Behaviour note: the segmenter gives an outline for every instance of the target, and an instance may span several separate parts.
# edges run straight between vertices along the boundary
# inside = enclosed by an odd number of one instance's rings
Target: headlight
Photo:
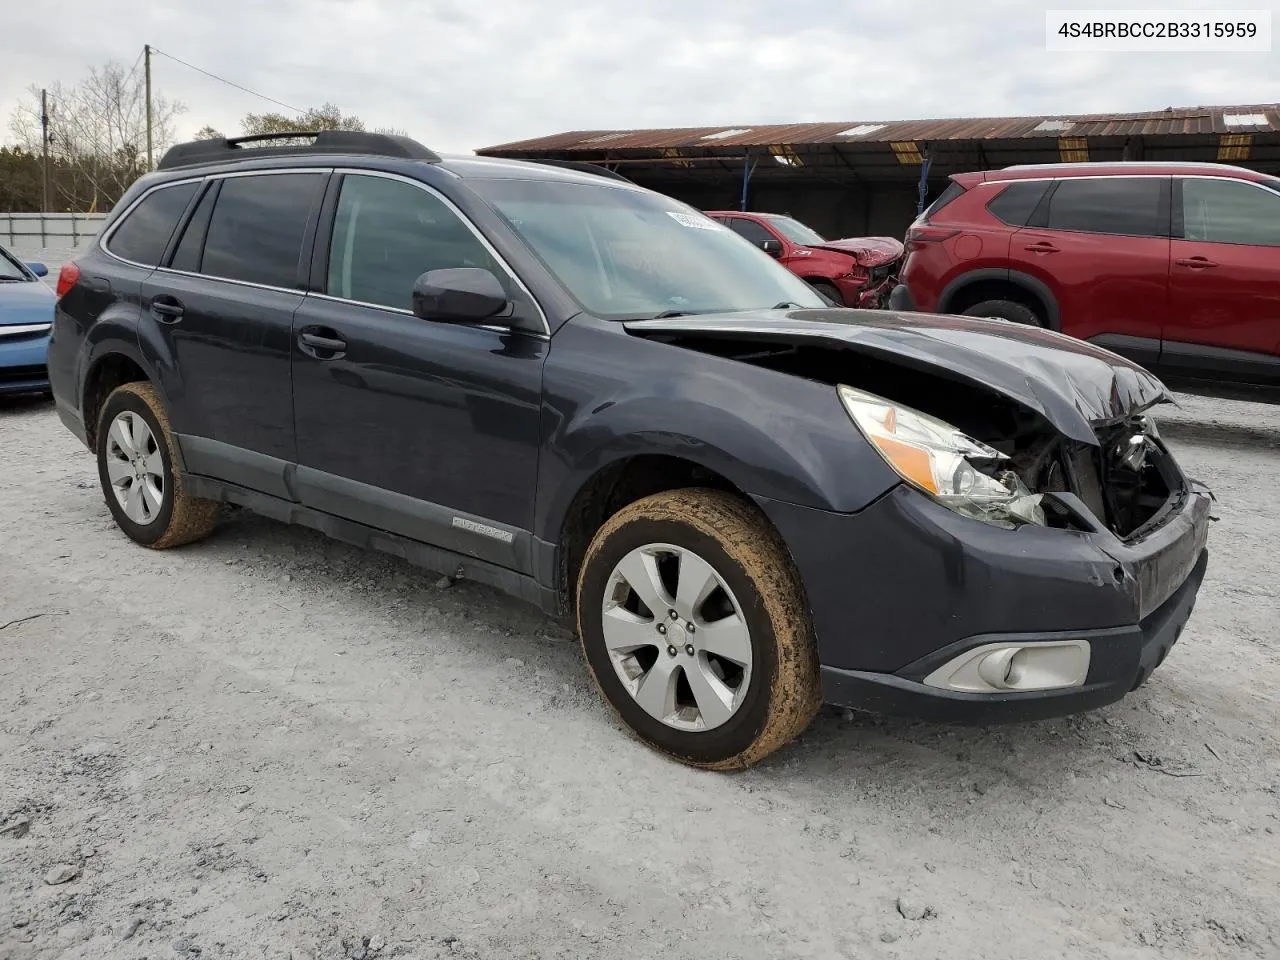
[[[913,409],[845,385],[838,386],[839,395],[852,420],[890,466],[910,484],[961,515],[1006,528],[1028,523],[1046,524],[1040,495],[1032,495],[1017,475],[1004,466],[1008,456],[964,434],[958,428]]]

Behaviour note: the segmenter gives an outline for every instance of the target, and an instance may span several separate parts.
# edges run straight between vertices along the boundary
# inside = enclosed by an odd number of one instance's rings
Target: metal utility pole
[[[43,161],[42,176],[42,212],[49,212],[49,119],[47,105],[47,90],[41,89],[41,116]]]
[[[146,137],[147,167],[148,171],[153,169],[152,117],[152,88],[151,65],[151,48],[148,43],[144,48],[145,76],[146,120]]]

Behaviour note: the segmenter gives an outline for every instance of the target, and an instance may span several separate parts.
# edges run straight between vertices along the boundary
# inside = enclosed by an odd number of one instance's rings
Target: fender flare
[[[983,268],[964,273],[950,281],[943,290],[939,298],[937,313],[947,313],[953,300],[961,291],[975,283],[985,281],[999,281],[1017,286],[1036,296],[1044,305],[1047,313],[1046,321],[1050,329],[1061,332],[1061,324],[1059,307],[1056,297],[1046,283],[1036,277],[1017,270],[1002,268]]]
[[[87,433],[94,431],[96,426],[87,415],[87,394],[92,373],[103,361],[112,356],[124,356],[140,368],[160,395],[162,401],[168,406],[167,399],[156,370],[144,357],[137,341],[136,330],[123,323],[108,321],[100,322],[91,328],[82,344],[76,372],[77,396],[79,412]]]

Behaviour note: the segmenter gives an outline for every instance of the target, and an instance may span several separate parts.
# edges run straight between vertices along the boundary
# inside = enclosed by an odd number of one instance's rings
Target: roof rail
[[[439,162],[440,157],[422,144],[405,136],[361,132],[327,130],[323,131],[296,131],[194,141],[178,144],[169,149],[160,160],[157,169],[162,170],[208,163],[240,161],[266,157],[315,154],[364,154]],[[253,144],[281,140],[295,140],[313,137],[313,143],[276,146],[245,146]]]
[[[576,170],[628,183],[634,182],[614,171],[591,162],[535,158],[527,158],[527,162],[531,162]]]
[[[1063,169],[1075,168],[1092,169],[1102,167],[1129,167],[1140,168],[1163,167],[1179,167],[1248,170],[1237,165],[1200,161],[1118,161],[1090,161],[1069,163],[1055,162],[1010,165],[1000,169],[1007,170]]]

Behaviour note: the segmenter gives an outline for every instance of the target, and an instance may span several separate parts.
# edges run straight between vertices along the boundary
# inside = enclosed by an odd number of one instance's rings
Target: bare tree
[[[57,189],[62,196],[61,204],[76,209],[106,208],[114,204],[137,177],[146,171],[146,111],[144,75],[114,62],[90,69],[89,74],[75,86],[54,85],[50,92],[50,156],[73,174],[59,180]],[[21,144],[33,153],[41,150],[40,111],[40,90],[33,86],[11,116],[10,129]],[[186,110],[183,104],[152,94],[152,141],[156,153],[165,150],[174,140],[174,119]]]
[[[193,137],[194,140],[205,140],[224,139],[224,134],[211,126],[207,125],[196,132]]]

